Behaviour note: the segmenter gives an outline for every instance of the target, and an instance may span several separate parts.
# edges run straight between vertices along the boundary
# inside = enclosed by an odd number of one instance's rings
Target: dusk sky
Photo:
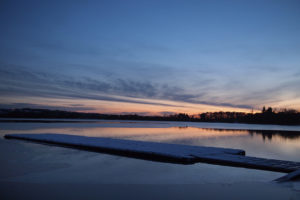
[[[237,1],[174,1],[145,1],[115,0],[101,1],[27,1],[0,0],[0,108],[46,108],[88,112],[111,113],[164,114],[182,112],[193,114],[210,111],[243,111],[260,110],[264,105],[279,108],[291,108],[300,109],[300,0],[265,1],[261,0]]]

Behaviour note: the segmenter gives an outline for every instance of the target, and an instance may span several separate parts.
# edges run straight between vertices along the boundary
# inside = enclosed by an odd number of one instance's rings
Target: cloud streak
[[[41,109],[57,110],[72,111],[92,111],[96,108],[84,106],[74,106],[70,104],[69,106],[52,106],[39,104],[21,103],[12,103],[10,104],[0,104],[0,108],[3,109],[19,109],[24,108]]]
[[[270,4],[265,2],[259,4],[234,2],[230,7],[228,3],[213,4],[207,1],[192,2],[172,2],[172,7],[168,1],[147,3],[139,2],[130,3],[121,1],[93,2],[89,3],[73,2],[71,7],[68,2],[19,2],[17,8],[13,2],[5,1],[0,8],[0,24],[1,28],[0,47],[0,101],[10,103],[17,102],[30,103],[32,99],[47,98],[58,101],[65,99],[75,105],[90,100],[117,110],[116,102],[134,110],[134,105],[138,104],[133,112],[137,110],[143,112],[142,108],[145,104],[145,112],[160,107],[160,112],[173,112],[175,106],[183,113],[183,107],[198,108],[244,110],[259,108],[263,105],[300,107],[300,69],[299,65],[300,41],[299,7],[293,2],[278,2]]]
[[[205,95],[197,94],[186,94],[185,90],[176,86],[163,85],[137,81],[120,79],[111,80],[110,82],[97,80],[89,78],[81,78],[75,79],[67,76],[40,72],[28,71],[15,66],[13,67],[0,70],[1,74],[1,82],[0,90],[3,95],[20,96],[29,96],[53,98],[74,98],[121,102],[164,106],[177,107],[174,104],[158,103],[154,100],[167,100],[177,102],[197,104],[202,104],[214,106],[224,106],[236,108],[249,108],[252,106],[246,105],[237,105],[226,103],[211,102],[198,100],[200,98]]]

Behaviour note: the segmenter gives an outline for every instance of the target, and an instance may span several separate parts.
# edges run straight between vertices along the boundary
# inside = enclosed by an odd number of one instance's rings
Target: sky
[[[260,110],[264,106],[271,106],[277,108],[294,108],[300,110],[300,1],[280,0],[250,0],[198,1],[186,0],[178,1],[156,0],[118,1],[112,0],[100,1],[63,1],[0,0],[0,108],[43,108],[87,112],[152,115],[157,114],[165,115],[182,112],[190,114],[194,114],[211,111],[240,111],[247,112]]]

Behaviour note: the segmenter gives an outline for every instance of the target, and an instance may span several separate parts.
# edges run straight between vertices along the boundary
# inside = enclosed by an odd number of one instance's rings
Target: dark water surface
[[[201,163],[190,165],[185,165],[155,162],[71,149],[14,140],[5,140],[1,137],[0,142],[0,192],[4,199],[21,199],[26,196],[32,199],[49,198],[63,199],[68,198],[81,199],[85,196],[91,199],[98,199],[102,197],[106,199],[120,199],[124,198],[139,199],[143,196],[147,199],[155,198],[166,199],[197,199],[201,198],[210,199],[263,199],[267,198],[278,199],[300,199],[300,187],[299,182],[294,182],[281,184],[273,183],[272,180],[281,177],[284,173],[269,172],[265,171],[205,164]],[[55,133],[72,134],[97,137],[108,137],[147,141],[152,141],[192,145],[199,145],[245,149],[247,155],[296,161],[300,161],[300,126],[248,125],[238,124],[166,122],[102,121],[94,123],[0,123],[0,135],[12,133]],[[60,191],[65,191],[64,196]]]
[[[151,141],[169,143],[185,144],[187,145],[223,147],[245,149],[247,155],[286,160],[300,161],[300,126],[292,126],[290,131],[286,126],[276,126],[274,131],[267,128],[275,128],[271,125],[252,125],[217,123],[219,124],[209,123],[195,123],[173,122],[139,122],[133,121],[129,122],[117,121],[102,121],[99,123],[23,123],[14,123],[12,124],[6,123],[6,127],[3,127],[0,134],[3,135],[9,133],[57,133],[99,137],[106,137],[119,138],[132,140]]]

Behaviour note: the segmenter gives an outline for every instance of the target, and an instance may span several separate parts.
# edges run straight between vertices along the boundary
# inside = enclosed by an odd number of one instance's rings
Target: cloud
[[[76,43],[69,43],[65,41],[61,41],[57,40],[57,41],[50,40],[44,41],[46,40],[33,40],[31,46],[38,51],[43,51],[55,53],[59,53],[75,55],[83,55],[94,56],[98,56],[104,53],[104,51],[99,48],[96,48],[92,46],[88,46],[84,44]]]
[[[153,115],[153,113],[147,112],[122,112],[118,114],[123,115],[135,115],[146,116]]]
[[[74,98],[131,103],[176,107],[172,104],[157,102],[157,100],[166,100],[178,102],[216,106],[248,109],[255,108],[260,105],[276,102],[281,100],[282,94],[291,93],[295,96],[300,96],[298,88],[300,80],[292,74],[287,74],[286,77],[292,77],[287,80],[283,79],[277,84],[271,85],[268,87],[258,81],[265,81],[261,75],[256,76],[256,82],[262,84],[261,88],[257,89],[253,86],[246,83],[252,79],[242,78],[230,80],[230,77],[225,77],[221,85],[220,82],[209,79],[205,76],[199,78],[199,88],[195,83],[193,88],[187,88],[186,85],[163,83],[146,79],[142,80],[131,79],[127,77],[107,77],[101,73],[91,77],[87,77],[84,75],[69,75],[58,73],[33,70],[22,66],[14,65],[2,65],[0,68],[0,91],[2,95],[21,98],[21,96],[25,97],[30,96],[35,97],[58,98]]]
[[[71,106],[73,105],[67,106],[52,106],[39,104],[21,103],[13,103],[9,104],[0,104],[0,108],[3,109],[18,109],[25,108],[42,109],[56,110],[73,111],[91,111],[95,110],[95,109],[91,107],[81,106]]]
[[[167,116],[177,114],[175,112],[163,111],[158,113],[163,116]]]
[[[189,93],[183,88],[176,86],[171,86],[167,84],[152,83],[148,81],[143,81],[129,80],[120,78],[107,80],[99,76],[98,80],[92,78],[78,77],[77,78],[59,74],[31,71],[26,70],[26,68],[21,68],[18,66],[13,66],[10,68],[6,68],[0,69],[1,74],[0,77],[0,90],[3,95],[12,96],[29,96],[53,98],[76,98],[97,100],[121,102],[144,104],[152,105],[169,106],[174,107],[174,104],[159,103],[150,100],[169,100],[179,102],[217,106],[224,106],[236,108],[251,108],[251,105],[236,104],[210,101],[200,100],[207,96],[207,92],[195,93]]]

